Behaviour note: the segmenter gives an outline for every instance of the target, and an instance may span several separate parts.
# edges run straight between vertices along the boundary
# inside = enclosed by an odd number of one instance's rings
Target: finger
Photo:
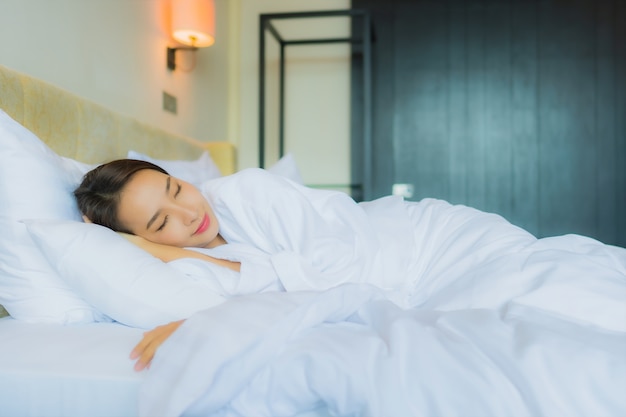
[[[150,364],[159,346],[165,341],[169,334],[167,331],[169,326],[165,325],[166,326],[160,326],[149,332],[146,332],[141,342],[135,347],[131,353],[131,359],[139,359],[135,366],[135,370],[141,370]]]
[[[159,344],[151,343],[137,355],[137,361],[135,364],[134,369],[138,371],[142,370],[149,365],[153,358],[157,348]]]
[[[140,343],[131,352],[131,359],[139,359],[135,365],[135,370],[141,370],[149,366],[157,350],[162,343],[167,340],[172,333],[181,325],[184,320],[181,320],[176,322],[172,322],[165,325],[159,326],[151,331],[144,333],[144,337]]]
[[[150,333],[152,332],[145,332],[144,331],[142,340],[133,348],[130,354],[130,359],[137,359],[149,344],[151,339],[150,338]]]
[[[159,347],[167,338],[167,336],[159,332],[151,341],[139,355],[136,363],[134,368],[139,371],[147,367],[149,367]]]
[[[148,367],[149,367],[150,364],[153,358],[153,353],[149,353],[151,354],[145,354],[140,357],[137,361],[134,366],[134,370],[136,371],[140,371]]]

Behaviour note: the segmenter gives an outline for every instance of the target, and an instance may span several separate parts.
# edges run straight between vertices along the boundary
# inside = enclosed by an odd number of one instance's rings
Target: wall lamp
[[[184,46],[167,47],[167,68],[171,70],[176,70],[176,61],[175,59],[177,50],[188,50],[195,51],[199,48],[208,47],[214,44],[215,40],[215,9],[214,0],[171,0],[172,32],[173,39]]]

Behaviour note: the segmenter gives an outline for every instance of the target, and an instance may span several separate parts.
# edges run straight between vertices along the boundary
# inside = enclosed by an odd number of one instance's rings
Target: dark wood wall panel
[[[469,150],[467,122],[468,124],[467,101],[468,93],[467,84],[465,80],[467,72],[467,37],[466,12],[465,8],[447,8],[447,40],[448,44],[447,69],[449,75],[447,89],[447,140],[449,148],[448,159],[449,179],[448,200],[453,201],[468,201],[469,194],[468,189],[467,176],[470,166],[470,162],[466,156]],[[458,24],[450,24],[450,22],[458,22]]]
[[[500,2],[492,6],[484,8],[483,13],[484,18],[482,52],[485,77],[485,94],[483,112],[483,131],[486,173],[485,178],[485,197],[483,206],[508,218],[513,215],[512,194],[512,179],[513,173],[511,169],[513,154],[513,147],[511,131],[511,84],[512,80],[511,51],[511,5],[507,2]]]
[[[614,80],[618,81],[615,73],[617,61],[616,50],[616,25],[611,24],[618,9],[612,4],[597,10],[597,25],[595,32],[596,89],[596,113],[595,136],[605,138],[604,146],[598,147],[596,155],[597,177],[597,192],[599,196],[605,196],[602,201],[596,198],[597,228],[599,234],[614,242],[617,238],[616,227],[610,220],[618,218],[617,207],[617,194],[612,192],[618,184],[615,176],[610,174],[617,171],[618,167],[616,157],[618,150],[615,112],[598,111],[603,108],[610,108],[614,106],[617,97]]]
[[[373,174],[375,195],[388,195],[394,182],[415,184],[415,198],[436,197],[498,213],[539,236],[578,233],[595,237],[606,242],[626,246],[626,171],[625,48],[626,2],[619,0],[413,0],[353,0],[353,8],[368,8],[372,13],[377,38],[374,48],[374,117],[375,167],[385,168]]]
[[[615,95],[614,106],[615,133],[614,134],[616,151],[615,156],[615,186],[614,191],[616,195],[616,219],[606,219],[604,223],[613,223],[617,225],[614,232],[616,242],[622,246],[626,246],[626,93],[626,43],[626,2],[613,1],[615,9],[612,25],[615,31],[613,55],[615,60],[615,68],[613,82]]]
[[[568,7],[560,7],[561,2],[540,4],[540,17],[539,28],[541,41],[538,49],[539,75],[539,107],[540,179],[540,221],[539,230],[546,235],[560,234],[569,225],[575,225],[576,232],[589,235],[593,234],[595,226],[594,201],[597,197],[594,183],[596,168],[596,139],[594,129],[595,100],[594,93],[594,53],[593,10],[573,0]]]
[[[476,3],[466,7],[466,72],[464,80],[467,93],[466,110],[467,115],[466,126],[467,144],[465,156],[468,160],[468,170],[466,174],[467,190],[467,198],[466,202],[458,201],[452,201],[456,203],[464,203],[479,208],[485,207],[485,193],[487,169],[485,162],[485,153],[486,149],[485,138],[486,128],[483,117],[488,93],[486,86],[488,82],[485,69],[484,52],[485,37],[482,30],[485,24],[484,7],[482,3]],[[436,194],[435,196],[450,200],[443,194]],[[452,26],[458,22],[449,22]],[[425,195],[417,195],[419,199]]]
[[[394,135],[395,167],[407,167],[407,169],[395,170],[396,182],[407,182],[414,183],[415,187],[426,193],[447,188],[445,173],[448,171],[445,122],[446,112],[446,102],[444,93],[446,85],[445,15],[438,5],[426,4],[416,7],[399,7],[397,16],[404,16],[410,12],[413,19],[396,19],[394,30],[396,42],[396,52],[402,51],[403,59],[395,61],[394,86],[396,101],[396,111],[393,117]],[[398,76],[404,77],[407,83],[397,83]]]
[[[538,132],[539,115],[537,111],[538,93],[538,63],[536,59],[539,47],[538,30],[538,15],[536,5],[532,2],[516,2],[511,5],[511,85],[511,104],[512,108],[511,121],[512,162],[511,167],[513,178],[512,186],[513,210],[510,220],[532,231],[539,231],[539,215],[538,211],[539,195],[539,139]]]

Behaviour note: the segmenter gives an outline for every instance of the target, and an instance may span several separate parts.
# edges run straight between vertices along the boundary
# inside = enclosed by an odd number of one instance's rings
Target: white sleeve
[[[273,291],[284,291],[271,263],[269,256],[249,245],[229,244],[210,249],[206,248],[188,248],[212,257],[241,263],[239,272],[199,259],[187,258],[183,261],[179,260],[178,268],[182,270],[188,275],[205,282],[209,282],[225,296],[234,296]],[[211,274],[211,270],[219,271]]]
[[[324,289],[349,281],[361,281],[377,254],[378,242],[372,233],[368,234],[369,220],[362,208],[347,195],[339,192],[310,189],[260,169],[247,169],[233,176],[232,180],[222,184],[212,197],[214,209],[220,214],[225,239],[251,243],[271,255],[271,261],[281,281],[287,290],[302,289]]]

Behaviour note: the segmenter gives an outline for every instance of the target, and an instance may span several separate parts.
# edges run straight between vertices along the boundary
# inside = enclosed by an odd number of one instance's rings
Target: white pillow
[[[127,158],[151,162],[166,170],[169,174],[190,183],[199,188],[202,183],[208,180],[222,176],[217,166],[206,151],[196,160],[159,160],[133,150],[127,152]]]
[[[292,154],[288,153],[281,158],[273,165],[267,169],[268,172],[285,177],[299,184],[303,184],[303,181],[295,160]]]
[[[163,262],[144,251],[109,229],[98,225],[72,221],[55,221],[27,220],[26,224],[36,243],[56,269],[78,294],[99,310],[116,321],[132,327],[149,328],[191,316],[195,312],[220,304],[225,298],[214,284],[217,275],[230,279],[237,279],[229,275],[238,273],[206,262],[206,280],[200,281],[188,276],[169,264]]]
[[[63,168],[71,177],[73,182],[77,184],[77,185],[81,183],[83,178],[85,174],[98,166],[100,164],[90,164],[79,161],[69,158],[65,157],[61,157]]]
[[[75,171],[32,133],[0,109],[0,197],[3,201],[0,205],[0,302],[13,317],[20,320],[65,323],[104,321],[108,319],[78,296],[72,290],[51,267],[31,238],[24,224],[19,221],[24,218],[65,219],[80,220],[80,215],[72,193],[81,174]]]
[[[208,152],[204,152],[196,161],[180,160],[159,160],[133,150],[127,152],[127,158],[141,160],[151,162],[165,169],[169,174],[192,184],[199,188],[203,182],[222,176],[217,166],[211,158]],[[292,154],[288,153],[281,158],[273,165],[266,170],[272,173],[288,178],[300,184],[304,184],[295,160]]]

